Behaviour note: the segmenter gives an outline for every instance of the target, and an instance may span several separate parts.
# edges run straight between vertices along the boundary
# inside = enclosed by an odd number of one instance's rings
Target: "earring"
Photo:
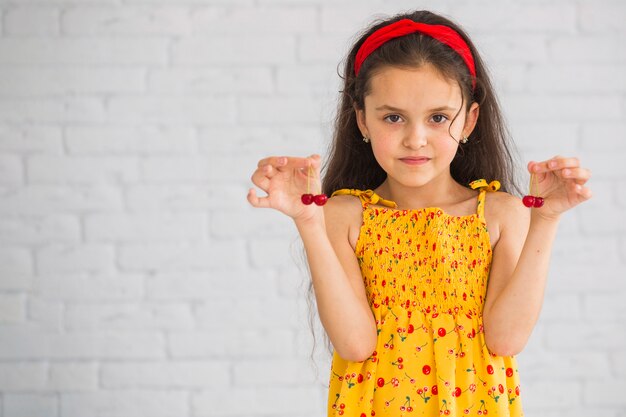
[[[363,140],[365,143],[369,143],[370,141],[370,139],[364,136],[363,139]]]
[[[460,140],[460,143],[465,144],[468,142],[468,138],[466,136],[462,136],[464,137]]]

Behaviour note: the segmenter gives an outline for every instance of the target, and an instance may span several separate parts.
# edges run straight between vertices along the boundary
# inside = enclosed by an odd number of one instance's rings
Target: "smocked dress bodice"
[[[398,209],[395,202],[384,199],[371,190],[344,189],[335,191],[332,196],[346,194],[359,197],[363,208],[363,219],[355,249],[370,306],[377,325],[378,339],[376,350],[363,362],[346,361],[334,351],[329,384],[328,416],[377,416],[523,416],[520,397],[520,383],[515,357],[502,357],[490,353],[485,343],[482,317],[492,256],[491,242],[484,216],[485,193],[499,190],[499,183],[476,180],[469,185],[479,190],[475,213],[463,216],[453,216],[437,207],[418,209]]]

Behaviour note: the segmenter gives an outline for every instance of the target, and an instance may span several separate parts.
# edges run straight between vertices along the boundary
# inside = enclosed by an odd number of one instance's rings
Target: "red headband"
[[[459,54],[466,64],[472,77],[472,87],[475,88],[475,80],[476,76],[474,62],[472,55],[468,46],[461,36],[453,29],[447,26],[441,25],[432,25],[415,22],[409,19],[402,19],[377,30],[368,37],[358,50],[355,61],[355,75],[358,75],[359,70],[365,59],[376,49],[389,40],[416,32],[420,32],[438,40],[452,48]]]

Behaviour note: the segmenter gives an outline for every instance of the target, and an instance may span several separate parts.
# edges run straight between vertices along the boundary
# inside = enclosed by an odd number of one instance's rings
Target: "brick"
[[[131,214],[127,213],[117,214],[101,214],[85,215],[84,220],[84,237],[87,242],[144,242],[148,244],[154,242],[190,240],[199,241],[205,236],[208,226],[205,214],[198,214],[186,213],[182,214],[168,213],[153,213]]]
[[[61,68],[24,68],[17,71],[10,69],[0,69],[0,95],[17,96],[37,96],[83,94],[103,94],[140,93],[146,90],[146,73],[145,69],[100,68],[63,67]],[[99,82],[94,82],[95,78]]]
[[[71,187],[64,185],[38,185],[34,184],[17,189],[0,189],[0,213],[13,215],[17,214],[24,215],[46,215],[54,213],[62,213],[84,211],[97,212],[104,209],[111,210],[123,207],[122,190],[117,186],[101,184],[83,185],[78,184]]]
[[[268,295],[275,294],[276,288],[274,271],[254,269],[241,265],[239,269],[231,268],[213,268],[209,271],[203,272],[172,272],[168,273],[158,272],[145,279],[145,297],[149,300],[160,300],[175,301],[188,300],[205,301],[210,298],[215,298],[219,299],[237,294],[244,294],[248,293]]]
[[[543,351],[525,355],[520,355],[518,361],[522,380],[535,381],[543,380],[547,378],[553,379],[574,380],[594,380],[603,379],[610,375],[613,362],[609,359],[609,354],[605,352],[587,352],[575,353],[577,352],[543,350]]]
[[[197,142],[193,128],[187,127],[168,127],[146,126],[115,127],[111,126],[69,126],[65,132],[68,153],[74,155],[125,154],[165,154],[169,155],[182,154],[193,154],[197,148]]]
[[[17,156],[7,155],[0,155],[0,184],[7,185],[16,185],[23,184],[24,180],[22,159]]]
[[[558,36],[551,40],[549,44],[549,53],[555,63],[564,63],[590,65],[596,63],[622,64],[626,62],[626,51],[623,44],[618,36],[602,35],[586,36]]]
[[[620,100],[617,95],[604,96],[596,95],[572,95],[568,96],[560,95],[548,95],[512,94],[503,97],[502,104],[512,121],[517,122],[530,121],[534,123],[558,120],[562,122],[582,122],[603,120],[607,122],[614,122],[622,117],[620,109],[621,105]],[[537,106],[537,100],[542,101],[542,106]]]
[[[161,94],[202,95],[233,94],[272,94],[275,89],[272,68],[261,66],[254,66],[250,65],[243,68],[212,68],[177,68],[155,69],[148,74],[148,91]]]
[[[626,405],[626,398],[623,394],[626,387],[626,381],[621,379],[606,378],[600,381],[586,381],[584,385],[583,400],[585,404],[604,407],[613,405],[622,407],[622,411]]]
[[[223,326],[224,319],[227,318],[228,324],[240,329],[273,328],[287,328],[296,327],[304,316],[302,306],[294,300],[285,299],[274,296],[257,296],[251,297],[244,294],[234,296],[208,299],[196,306],[195,313],[199,328],[210,330]]]
[[[103,122],[105,113],[103,102],[100,98],[64,96],[60,98],[56,98],[38,97],[40,98],[21,97],[11,98],[10,100],[0,97],[0,121],[4,122],[21,123],[57,123],[80,122]]]
[[[71,64],[86,65],[163,65],[167,63],[168,40],[159,38],[99,37],[69,38],[33,37],[0,39],[0,64],[41,65]]]
[[[64,412],[63,417],[83,417],[87,415],[99,415],[113,417],[131,416],[136,417],[166,417],[186,415],[188,408],[188,394],[182,391],[160,390],[134,390],[121,390],[109,391],[103,390],[91,393],[64,393],[61,397],[61,408]]]
[[[238,387],[250,387],[261,386],[265,387],[278,386],[304,386],[311,385],[316,382],[313,371],[307,362],[300,359],[284,358],[286,359],[270,359],[262,361],[245,359],[236,362],[233,367],[233,371],[234,377],[233,386]]]
[[[205,184],[193,185],[181,183],[169,183],[150,185],[132,185],[127,188],[126,192],[129,210],[134,212],[147,211],[158,209],[171,212],[191,210],[228,209],[238,205],[249,204],[246,199],[247,188],[238,184]]]
[[[305,156],[315,153],[322,155],[321,145],[323,141],[323,134],[319,126],[280,126],[275,124],[270,126],[231,127],[225,128],[216,126],[208,127],[200,127],[199,138],[199,148],[202,153],[213,155],[221,155],[230,156],[242,153],[254,154],[257,160],[254,165],[249,167],[251,176],[259,160],[265,157],[273,155]],[[265,150],[261,153],[259,147],[262,143]]]
[[[210,331],[204,330],[196,332],[168,332],[168,350],[173,358],[219,358],[226,359],[257,358],[263,359],[270,358],[286,358],[294,353],[294,331],[285,327],[281,328],[245,328],[239,328],[225,323],[219,328],[215,328]]]
[[[274,238],[260,239],[250,239],[249,242],[251,261],[252,265],[256,267],[264,267],[283,266],[288,265],[290,261],[284,254],[290,253],[292,245],[296,244],[298,238],[291,239],[281,238]]]
[[[544,157],[537,160],[543,160],[559,154],[565,155],[578,153],[578,144],[576,139],[579,135],[579,127],[575,122],[563,123],[557,121],[547,122],[533,122],[517,120],[511,123],[511,129],[514,133],[513,138],[519,149],[526,153],[531,151],[535,154],[542,154]],[[526,158],[525,161],[533,158]]]
[[[277,416],[310,415],[321,412],[323,405],[318,401],[317,387],[295,387],[291,386],[275,387],[263,387],[218,389],[203,393],[193,394],[191,398],[192,410],[194,414],[203,415],[209,413],[215,413],[221,416],[232,416],[245,415],[252,412]],[[243,397],[247,401],[240,401]],[[285,401],[286,397],[290,401]]]
[[[190,16],[190,11],[188,7],[153,5],[148,7],[144,6],[135,6],[126,4],[123,8],[117,5],[103,6],[96,5],[71,8],[65,11],[62,16],[61,23],[64,33],[72,35],[156,35],[160,36],[173,35],[190,35],[192,31]]]
[[[63,327],[63,315],[64,307],[61,302],[47,300],[45,296],[41,297],[31,295],[28,300],[27,313],[29,323],[33,323],[43,330],[55,332],[62,331]]]
[[[42,152],[48,154],[61,154],[63,150],[62,135],[61,127],[55,126],[35,126],[23,125],[19,126],[5,125],[0,125],[0,150],[3,151],[23,153],[38,152]]]
[[[120,180],[125,181],[137,181],[139,174],[137,158],[120,156],[104,158],[90,157],[73,157],[33,156],[27,160],[26,173],[29,182],[44,183],[66,182],[75,183],[91,183]]]
[[[27,321],[25,312],[26,306],[26,298],[24,294],[10,294],[0,293],[0,323],[18,323]]]
[[[60,9],[56,7],[51,7],[31,6],[22,4],[20,7],[6,9],[4,15],[4,33],[11,35],[58,35],[60,32],[59,18],[61,13]]]
[[[345,35],[325,34],[318,34],[314,35],[302,35],[298,44],[297,53],[297,62],[300,64],[321,64],[338,65],[349,51],[349,45]]]
[[[79,217],[72,215],[54,214],[37,216],[24,214],[20,216],[5,216],[0,218],[0,242],[18,244],[36,244],[42,241],[69,242],[78,242],[81,235]]]
[[[176,65],[239,64],[246,64],[255,63],[253,65],[291,63],[295,62],[296,56],[296,40],[294,36],[276,35],[258,35],[253,37],[241,33],[237,35],[214,35],[191,38],[184,38],[174,42],[172,46],[172,63]]]
[[[235,265],[247,257],[247,251],[243,241],[224,240],[219,242],[215,241],[208,244],[189,243],[169,244],[153,244],[148,246],[143,244],[123,244],[118,250],[118,259],[117,263],[122,270],[157,270],[163,272],[182,271],[200,268],[212,268],[227,265]]]
[[[605,315],[605,320],[611,322],[617,322],[626,323],[626,303],[624,303],[624,297],[625,293],[605,293],[601,294],[597,293],[583,294],[583,315],[587,317],[592,317],[602,312],[609,311],[610,315]]]
[[[27,391],[42,390],[47,386],[47,379],[48,365],[42,362],[14,362],[12,363],[0,363],[0,390],[5,393],[10,393]]]
[[[230,125],[235,123],[235,102],[233,98],[204,98],[187,96],[183,97],[169,97],[141,95],[136,97],[132,96],[115,96],[110,99],[108,109],[108,118],[110,122],[126,124],[149,123],[156,123],[168,125],[182,125],[186,127],[190,124],[207,125]]]
[[[294,228],[292,219],[284,214],[276,210],[261,210],[251,207],[245,211],[220,211],[215,213],[211,220],[211,234],[217,237],[242,236],[250,237],[257,236],[273,237],[280,236],[292,236]],[[264,191],[259,193],[263,195]]]
[[[529,91],[541,94],[548,92],[563,93],[578,93],[599,94],[604,93],[609,94],[619,92],[626,92],[626,65],[610,65],[606,64],[596,65],[571,65],[571,64],[559,65],[551,64],[544,64],[534,65],[530,68],[528,78]],[[610,82],[598,82],[598,80],[610,80]]]
[[[265,125],[273,123],[282,123],[286,124],[299,123],[320,123],[320,101],[314,98],[299,97],[295,98],[261,98],[251,97],[242,99],[240,103],[240,118],[242,122],[253,123],[260,125]]]
[[[626,15],[626,6],[621,2],[614,1],[612,2],[606,1],[599,7],[595,2],[586,2],[579,5],[579,13],[580,25],[583,32],[596,34],[597,33],[625,33],[625,28],[623,22]]]
[[[74,301],[89,302],[109,300],[138,300],[142,297],[144,277],[140,275],[113,273],[98,273],[90,274],[76,273],[72,274],[68,273],[58,274],[42,273],[38,277],[35,285],[47,300],[62,301]]]
[[[318,18],[315,6],[286,7],[221,7],[199,8],[193,11],[192,20],[192,28],[194,33],[204,34],[223,34],[240,35],[243,27],[250,33],[275,34],[283,34],[288,35],[304,33],[314,33],[318,26]]]
[[[59,408],[59,400],[57,394],[53,393],[47,393],[35,394],[28,393],[26,394],[5,394],[3,409],[7,416],[16,417],[55,417],[59,416],[58,412]]]
[[[231,385],[230,364],[223,361],[199,361],[145,362],[106,363],[102,365],[101,374],[102,387],[116,389],[122,388],[131,389],[135,388],[146,389],[156,388],[167,389],[173,387],[180,389],[215,389]]]
[[[166,354],[164,337],[160,332],[115,330],[107,332],[103,331],[57,334],[48,336],[44,339],[49,347],[46,357],[60,359],[135,359],[164,358]]]
[[[626,143],[621,136],[626,128],[626,123],[622,122],[608,123],[591,123],[587,122],[582,126],[581,139],[581,150],[588,151],[596,151],[599,149],[604,149],[623,153],[626,149]]]
[[[49,377],[48,386],[56,390],[69,391],[94,391],[98,389],[100,385],[99,378],[99,370],[101,365],[95,362],[67,362],[52,362],[49,366]]]
[[[557,379],[542,380],[522,385],[520,389],[521,393],[522,401],[528,401],[524,403],[525,414],[529,412],[534,415],[533,410],[561,410],[567,406],[582,406],[583,385],[581,382],[574,380],[565,381]],[[527,407],[527,403],[532,406]]]
[[[523,36],[508,34],[501,34],[497,35],[482,33],[477,33],[472,36],[474,44],[479,46],[479,52],[485,64],[489,67],[491,62],[497,61],[499,65],[504,64],[515,64],[544,63],[550,60],[550,52],[548,48],[548,41],[546,35],[536,34],[528,34]]]
[[[14,275],[29,275],[34,271],[32,258],[30,251],[24,248],[12,247],[5,247],[0,247],[0,271],[2,271],[3,276]]]
[[[115,264],[115,249],[110,245],[88,244],[51,244],[43,247],[35,253],[36,264],[38,271],[44,273],[67,272],[100,272],[113,271]]]
[[[189,304],[177,303],[168,303],[163,305],[150,303],[91,303],[87,304],[70,304],[65,307],[64,314],[65,328],[72,331],[101,330],[105,331],[126,330],[135,330],[139,332],[147,330],[181,330],[194,328],[194,318]]]
[[[141,159],[140,164],[141,178],[151,182],[159,182],[196,181],[206,182],[215,179],[211,176],[212,166],[206,157],[184,156],[177,157],[161,156],[157,156],[147,159]]]
[[[472,28],[472,32],[479,32],[503,34],[515,33],[525,35],[535,33],[547,34],[558,33],[575,33],[577,29],[577,5],[566,2],[554,4],[547,4],[543,2],[536,4],[528,4],[506,3],[495,9],[491,2],[480,2],[476,4],[455,6],[451,6],[451,12],[459,17],[463,26]],[[485,16],[489,16],[489,24],[485,25]]]
[[[546,325],[546,341],[549,348],[565,352],[578,351],[596,351],[599,349],[623,349],[626,345],[626,335],[623,331],[623,323],[609,322],[581,322],[569,323],[561,322]]]

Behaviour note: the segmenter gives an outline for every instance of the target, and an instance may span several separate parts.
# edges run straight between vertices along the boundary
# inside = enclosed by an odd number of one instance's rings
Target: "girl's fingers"
[[[269,208],[270,206],[268,197],[261,197],[261,198],[256,195],[256,190],[252,188],[251,188],[248,193],[247,198],[251,205],[258,208]]]
[[[538,162],[530,162],[528,167],[530,172],[536,173],[540,173],[560,170],[566,168],[576,168],[580,166],[580,162],[578,158],[574,157],[567,157],[556,156],[551,159],[546,161]]]
[[[589,169],[581,168],[566,168],[562,170],[561,174],[563,178],[570,179],[574,180],[576,183],[581,185],[586,183],[590,179],[591,175],[591,171]]]

